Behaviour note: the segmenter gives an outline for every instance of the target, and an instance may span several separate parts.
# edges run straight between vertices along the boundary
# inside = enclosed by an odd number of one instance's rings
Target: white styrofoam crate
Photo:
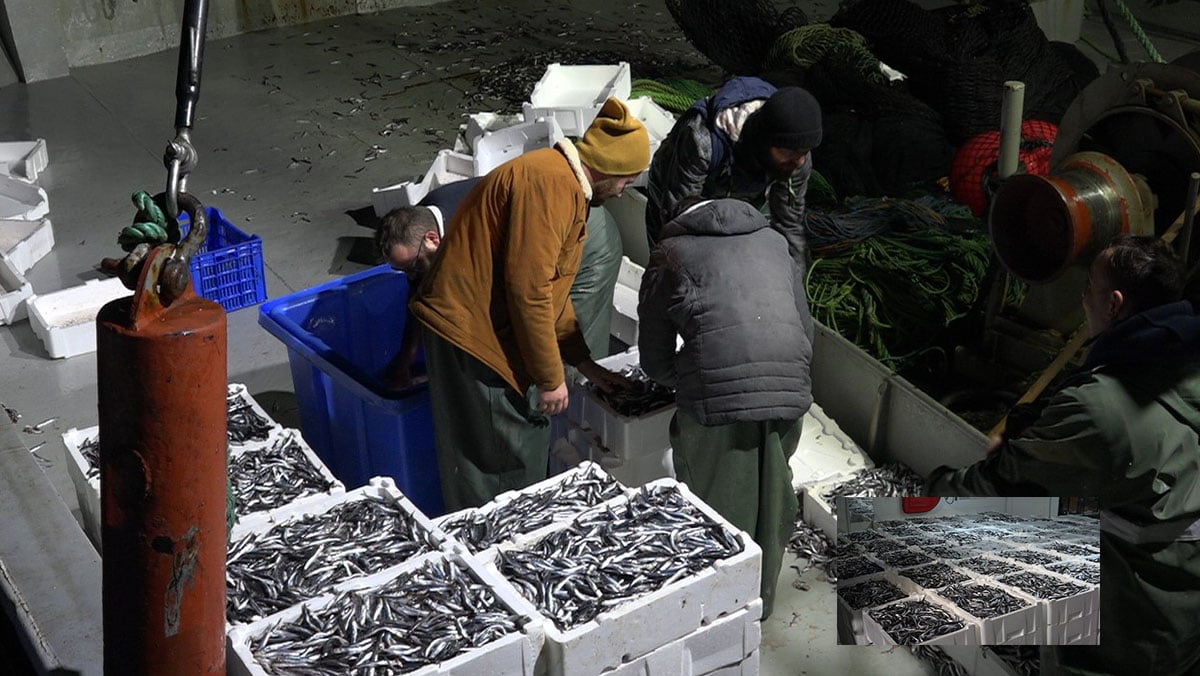
[[[649,136],[651,157],[655,154],[673,127],[676,119],[673,114],[660,106],[649,97],[638,97],[629,99],[625,102],[631,113],[644,124]],[[648,169],[637,176],[632,185],[638,187],[646,186],[648,182]]]
[[[824,411],[818,404],[814,403],[804,417],[801,436],[797,448],[789,460],[794,488],[798,490],[806,486],[837,480],[845,480],[855,473],[874,466],[874,462]]]
[[[586,460],[566,471],[522,489],[507,491],[500,494],[484,505],[442,515],[431,521],[440,529],[445,524],[468,513],[479,514],[487,514],[505,507],[518,498],[535,494],[554,488],[574,479],[582,477],[593,477],[602,478],[610,475],[597,463]],[[482,554],[486,558],[493,556],[492,551],[496,545],[485,549],[486,555],[482,552],[473,552],[463,543],[447,532],[448,544],[451,548],[469,555]],[[538,528],[516,531],[512,539],[500,542],[524,541],[524,536],[541,532],[548,526],[542,526]],[[553,520],[552,524],[565,523],[587,510],[581,509],[573,513],[564,513]],[[619,496],[628,496],[632,492],[622,486]]]
[[[939,636],[925,643],[929,645],[949,644],[956,645],[979,645],[980,635],[977,623],[968,616],[957,611],[956,607],[946,604],[942,599],[934,597],[931,593],[910,597],[877,607],[881,608],[902,603],[919,600],[925,600],[932,604],[944,609],[951,615],[963,621],[965,625],[962,629]],[[878,646],[897,645],[896,641],[888,634],[882,628],[874,619],[869,611],[863,614],[864,631],[869,642]]]
[[[851,607],[841,596],[840,590],[873,580],[882,580],[900,588],[893,576],[889,576],[883,573],[875,573],[845,580],[839,579],[836,585],[835,597],[837,605],[837,622],[839,637],[843,636],[850,637],[856,641],[864,636],[863,613],[876,605],[884,605],[890,601],[883,602],[857,609]]]
[[[626,458],[645,453],[661,454],[663,450],[670,447],[669,425],[676,408],[673,403],[638,417],[627,417],[618,415],[586,386],[586,379],[580,377],[576,382],[571,383],[567,414],[568,420],[578,427],[591,430],[599,437],[601,445],[613,453]],[[638,349],[634,347],[624,352],[615,354],[598,361],[599,365],[611,371],[618,371],[639,364],[640,356]]]
[[[671,446],[661,449],[643,451],[632,455],[617,453],[602,445],[599,438],[592,431],[573,427],[568,434],[572,444],[587,449],[588,458],[602,467],[624,485],[635,488],[659,479],[676,477],[673,459],[673,450]]]
[[[529,151],[551,147],[565,138],[562,130],[552,116],[530,120],[514,126],[484,133],[475,139],[473,150],[474,172],[475,176],[483,176],[495,168]]]
[[[1039,567],[1028,567],[1032,572],[1083,586],[1085,590],[1075,595],[1058,599],[1039,599],[1018,588],[1009,586],[999,580],[1002,576],[993,577],[993,584],[1012,592],[1037,601],[1043,618],[1042,625],[1046,630],[1044,642],[1052,644],[1062,641],[1066,631],[1063,626],[1070,624],[1072,632],[1086,629],[1093,624],[1098,628],[1100,608],[1100,588],[1064,575],[1048,571]],[[1080,619],[1088,622],[1079,623]]]
[[[820,492],[829,484],[821,483],[808,486],[804,488],[802,498],[802,517],[804,521],[819,529],[832,539],[837,539],[837,517],[833,507],[827,503],[820,497]]]
[[[377,217],[382,218],[394,208],[417,205],[429,193],[445,185],[477,176],[474,170],[474,160],[470,155],[444,149],[438,152],[430,167],[419,181],[408,181],[385,187],[377,187],[372,189],[372,202],[374,211]]]
[[[477,140],[485,134],[517,125],[525,120],[521,114],[508,115],[489,112],[481,112],[468,115],[466,124],[462,126],[463,134],[464,148],[459,152],[472,153]]]
[[[13,324],[27,318],[26,300],[32,295],[32,286],[24,277],[10,258],[0,251],[0,324]]]
[[[0,142],[0,172],[19,177],[31,182],[36,181],[39,175],[48,165],[48,153],[45,140],[40,138],[32,141]]]
[[[632,347],[637,346],[639,321],[638,316],[638,305],[641,282],[644,272],[644,267],[634,262],[627,256],[623,256],[619,270],[613,298],[613,310],[611,321],[610,334],[625,344]]]
[[[639,189],[625,189],[620,196],[607,200],[603,206],[616,222],[622,243],[622,252],[633,262],[643,267],[649,263],[649,245],[646,229],[646,211],[648,199]]]
[[[602,613],[589,622],[564,630],[539,613],[544,625],[546,640],[539,662],[539,671],[550,676],[586,676],[612,669],[681,638],[722,616],[735,612],[760,597],[761,550],[748,534],[737,529],[689,490],[686,485],[670,479],[653,482],[648,488],[674,487],[695,507],[735,536],[744,550],[696,573]],[[530,548],[545,537],[570,525],[561,523],[532,533],[526,540],[500,549]],[[630,498],[622,495],[580,515],[610,509]],[[496,558],[484,558],[487,568],[501,577]]]
[[[638,676],[676,674],[708,674],[729,666],[739,664],[759,649],[761,642],[761,629],[762,601],[757,599],[748,606],[717,620],[669,644],[611,670],[604,671],[602,676]]]
[[[471,557],[452,552],[431,552],[371,576],[336,586],[336,591],[297,605],[256,622],[231,628],[227,633],[227,666],[230,676],[266,676],[267,672],[258,664],[250,650],[251,642],[279,624],[297,619],[302,612],[323,609],[336,598],[336,593],[369,590],[383,585],[401,575],[417,569],[427,562],[448,558],[462,564],[476,580],[483,583],[493,591],[499,603],[524,618],[521,632],[507,635],[482,646],[464,652],[446,661],[409,672],[410,676],[447,676],[451,675],[488,676],[499,674],[518,676],[532,676],[543,639],[542,627],[528,604]]]
[[[270,423],[271,427],[266,440],[249,440],[242,442],[229,441],[230,451],[246,446],[270,444],[285,432],[285,428],[272,418],[269,414],[249,392],[248,388],[244,384],[236,383],[230,383],[227,388],[227,400],[238,396],[247,403],[255,414],[265,419]],[[323,468],[324,464],[317,465]]]
[[[315,452],[304,440],[299,430],[282,428],[277,436],[273,436],[265,442],[249,442],[243,445],[229,445],[229,455],[230,467],[235,459],[248,454],[258,453],[271,448],[278,444],[296,444],[305,458],[331,487],[325,491],[303,494],[284,504],[260,510],[237,514],[238,522],[251,524],[264,522],[272,512],[332,496],[345,493],[345,485],[337,479],[320,459]]]
[[[50,358],[67,358],[96,350],[96,315],[107,302],[132,295],[119,278],[101,280],[89,280],[84,284],[44,294],[34,294],[27,300],[28,312],[31,326],[43,343]]]
[[[1094,614],[1070,620],[1062,624],[1049,627],[1046,636],[1046,645],[1094,645],[1099,643],[1099,612]]]
[[[943,604],[955,607],[959,613],[973,618],[978,624],[981,645],[1030,645],[1041,644],[1046,633],[1045,616],[1038,600],[1003,587],[977,576],[970,583],[975,584],[984,584],[1006,592],[1029,604],[1012,612],[989,618],[979,618],[949,599],[934,591]]]
[[[47,195],[41,187],[19,178],[0,172],[0,220],[38,220],[46,216],[49,210]]]
[[[80,513],[80,525],[94,545],[99,551],[101,539],[100,481],[97,468],[93,476],[88,476],[94,469],[83,456],[79,448],[88,440],[98,439],[99,425],[81,429],[71,428],[61,435],[67,452],[67,470],[74,486]]]
[[[542,117],[553,117],[565,135],[576,137],[582,136],[595,118],[608,98],[628,99],[631,92],[631,72],[628,62],[621,62],[616,65],[565,65],[554,63],[548,65],[544,74],[532,91],[529,101],[523,104],[523,112],[526,122]]]
[[[36,220],[0,220],[0,252],[8,255],[19,272],[26,273],[40,260],[54,248],[53,228],[49,218],[44,217]]]
[[[725,667],[719,668],[705,674],[700,674],[700,676],[759,676],[760,672],[760,660],[761,650],[756,650],[739,663]]]

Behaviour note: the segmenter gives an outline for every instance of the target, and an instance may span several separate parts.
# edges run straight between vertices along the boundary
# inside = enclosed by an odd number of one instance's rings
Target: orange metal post
[[[148,256],[134,296],[104,305],[97,318],[103,563],[104,669],[108,674],[225,674],[226,448],[227,325],[225,312],[219,304],[196,296],[190,284],[179,298],[163,303],[156,282],[171,247],[159,247]]]

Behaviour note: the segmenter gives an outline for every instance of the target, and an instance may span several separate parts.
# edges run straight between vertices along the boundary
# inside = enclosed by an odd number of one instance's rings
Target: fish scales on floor
[[[625,504],[582,515],[565,528],[550,534],[526,550],[502,550],[497,557],[497,568],[540,612],[565,630],[590,621],[605,610],[615,608],[707,568],[742,551],[743,545],[724,527],[703,513],[672,486],[644,487]]]

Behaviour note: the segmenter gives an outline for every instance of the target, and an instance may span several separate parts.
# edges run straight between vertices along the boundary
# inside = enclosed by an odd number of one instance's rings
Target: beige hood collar
[[[593,195],[593,190],[579,157],[578,152],[573,143],[567,139],[561,139],[554,145],[566,158],[580,183],[586,200],[590,202]]]

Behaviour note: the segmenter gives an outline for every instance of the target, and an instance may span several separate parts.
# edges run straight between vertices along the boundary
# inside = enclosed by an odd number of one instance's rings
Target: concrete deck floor
[[[263,239],[268,296],[273,298],[369,267],[362,256],[372,231],[357,222],[353,213],[370,207],[371,187],[394,184],[422,173],[439,148],[450,147],[463,114],[498,109],[495,101],[474,99],[476,75],[512,57],[549,47],[568,48],[577,32],[586,49],[626,55],[634,63],[648,50],[699,77],[718,77],[682,38],[660,0],[634,3],[617,15],[601,0],[566,3],[537,0],[495,3],[455,0],[435,5],[259,32],[208,43],[194,140],[201,160],[188,185],[193,193]],[[27,274],[36,291],[47,292],[102,277],[94,268],[102,257],[119,255],[115,235],[132,217],[129,195],[136,190],[161,191],[165,176],[160,154],[173,132],[175,51],[76,70],[67,78],[0,89],[0,140],[48,139],[50,163],[40,182],[48,193],[57,246]],[[56,418],[41,435],[23,434],[29,448],[45,440],[46,473],[71,509],[77,509],[60,435],[69,428],[97,424],[96,354],[52,361],[26,321],[0,330],[0,401],[24,414],[23,425]],[[809,591],[794,589],[795,572],[787,561],[780,575],[781,598],[774,617],[764,625],[762,674],[890,673],[895,676],[933,672],[906,652],[835,646],[833,588],[811,570],[804,575]],[[285,347],[257,325],[257,308],[229,314],[229,378],[242,383],[285,425],[298,426]],[[1169,58],[1188,50],[1189,43],[1155,38]],[[446,52],[419,47],[478,39],[481,48],[458,45]],[[1099,21],[1089,20],[1084,33],[1103,39]],[[827,17],[834,5],[828,1],[811,14]],[[399,123],[395,134],[380,135],[389,122]],[[387,151],[369,162],[375,145]]]

